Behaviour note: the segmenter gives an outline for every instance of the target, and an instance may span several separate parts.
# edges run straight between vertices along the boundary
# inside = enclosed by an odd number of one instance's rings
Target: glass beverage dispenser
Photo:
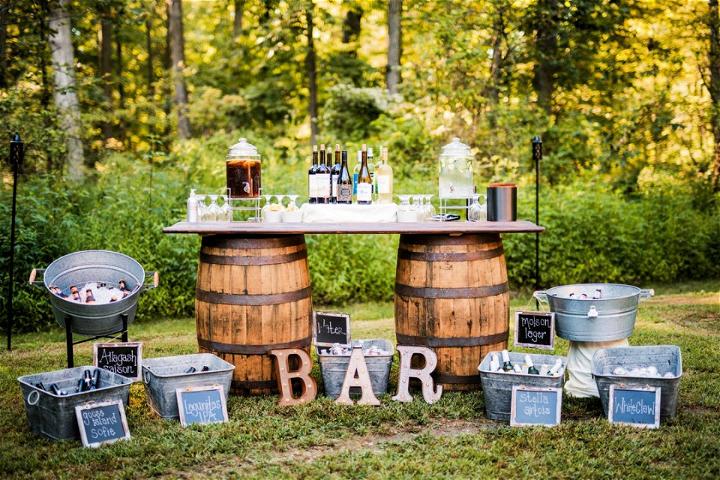
[[[261,161],[260,156],[255,146],[247,142],[246,138],[240,138],[239,142],[230,147],[226,162],[226,169],[227,187],[231,198],[258,198],[260,194],[261,182]]]
[[[459,138],[454,137],[451,142],[443,147],[439,159],[440,163],[439,180],[439,195],[441,199],[471,199],[474,193],[474,187],[472,167],[472,161],[473,157],[469,146],[461,142]]]

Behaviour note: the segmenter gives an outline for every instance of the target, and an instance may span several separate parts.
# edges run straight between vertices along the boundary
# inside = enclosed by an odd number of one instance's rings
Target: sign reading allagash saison
[[[104,444],[111,443],[119,440],[130,439],[130,434],[125,414],[124,407],[122,400],[111,401],[95,403],[93,402],[83,405],[76,406],[75,411],[82,442],[85,447],[90,447],[94,448]]]
[[[618,385],[612,384],[609,389],[608,412],[608,420],[612,423],[624,424],[642,428],[658,428],[660,421],[660,403],[661,389],[657,387],[627,387],[623,385]]]
[[[107,370],[135,381],[140,381],[142,358],[142,342],[126,342],[124,343],[98,343],[94,344],[94,366]]]
[[[514,342],[515,346],[548,349],[554,349],[554,333],[555,313],[551,312],[527,312],[517,311],[515,318],[515,337]]]
[[[316,346],[331,346],[336,343],[346,345],[350,345],[350,318],[349,314],[328,312],[313,312],[314,318],[314,326],[315,342]]]
[[[228,420],[227,410],[223,385],[213,385],[211,386],[181,388],[176,390],[177,399],[180,422],[184,426],[195,424],[222,423]]]
[[[513,385],[511,397],[511,413],[510,422],[511,426],[554,426],[560,423],[561,415],[562,393],[561,388],[541,387],[532,387],[520,385]]]

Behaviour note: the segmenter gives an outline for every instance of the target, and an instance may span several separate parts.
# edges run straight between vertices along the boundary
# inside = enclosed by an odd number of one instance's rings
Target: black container
[[[489,185],[487,189],[487,221],[517,221],[517,185],[510,183],[495,183]]]

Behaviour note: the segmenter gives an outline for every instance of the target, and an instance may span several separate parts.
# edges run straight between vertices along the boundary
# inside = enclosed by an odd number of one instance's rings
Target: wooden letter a
[[[400,354],[400,371],[398,385],[398,392],[396,396],[392,397],[393,400],[403,402],[412,402],[412,397],[409,392],[409,377],[417,378],[421,381],[423,397],[429,405],[439,400],[442,394],[442,386],[440,385],[433,389],[434,384],[431,374],[437,366],[437,357],[434,351],[426,347],[414,346],[397,346],[397,349]],[[411,369],[411,359],[414,354],[422,355],[425,359],[425,366],[421,369]]]
[[[281,350],[273,350],[269,353],[276,357],[275,370],[280,396],[278,404],[282,406],[297,405],[307,403],[315,399],[317,394],[317,385],[314,379],[310,375],[312,367],[312,361],[307,352],[301,349],[283,349]],[[300,379],[302,383],[302,394],[298,397],[293,396],[292,384],[291,379],[294,378]],[[289,357],[293,355],[299,356],[301,366],[296,370],[290,372],[289,365]]]
[[[380,405],[380,402],[375,395],[372,389],[371,382],[364,356],[362,346],[354,346],[353,348],[348,367],[340,394],[336,400],[338,404],[352,405],[353,401],[350,397],[350,387],[360,387],[362,392],[360,400],[356,403],[363,405]]]

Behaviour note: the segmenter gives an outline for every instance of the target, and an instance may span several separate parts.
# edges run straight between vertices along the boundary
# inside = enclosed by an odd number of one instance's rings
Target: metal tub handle
[[[42,278],[44,277],[45,269],[43,268],[33,268],[30,274],[29,279],[29,284],[35,286],[39,287],[44,286],[44,281]],[[36,280],[39,275],[42,280]]]
[[[641,301],[644,300],[648,299],[654,296],[655,292],[654,293],[654,289],[641,289],[639,294],[639,298]]]
[[[148,290],[148,289],[157,288],[159,284],[159,273],[160,272],[156,271],[148,274],[146,271],[143,289]],[[152,279],[150,284],[150,279]]]
[[[541,303],[548,304],[548,296],[546,291],[535,291],[532,296],[539,302]]]
[[[595,305],[591,305],[587,315],[588,319],[594,319],[598,318],[599,314],[597,310]]]
[[[27,403],[31,406],[35,406],[39,401],[40,397],[40,393],[39,391],[34,389],[28,395],[26,399]]]

